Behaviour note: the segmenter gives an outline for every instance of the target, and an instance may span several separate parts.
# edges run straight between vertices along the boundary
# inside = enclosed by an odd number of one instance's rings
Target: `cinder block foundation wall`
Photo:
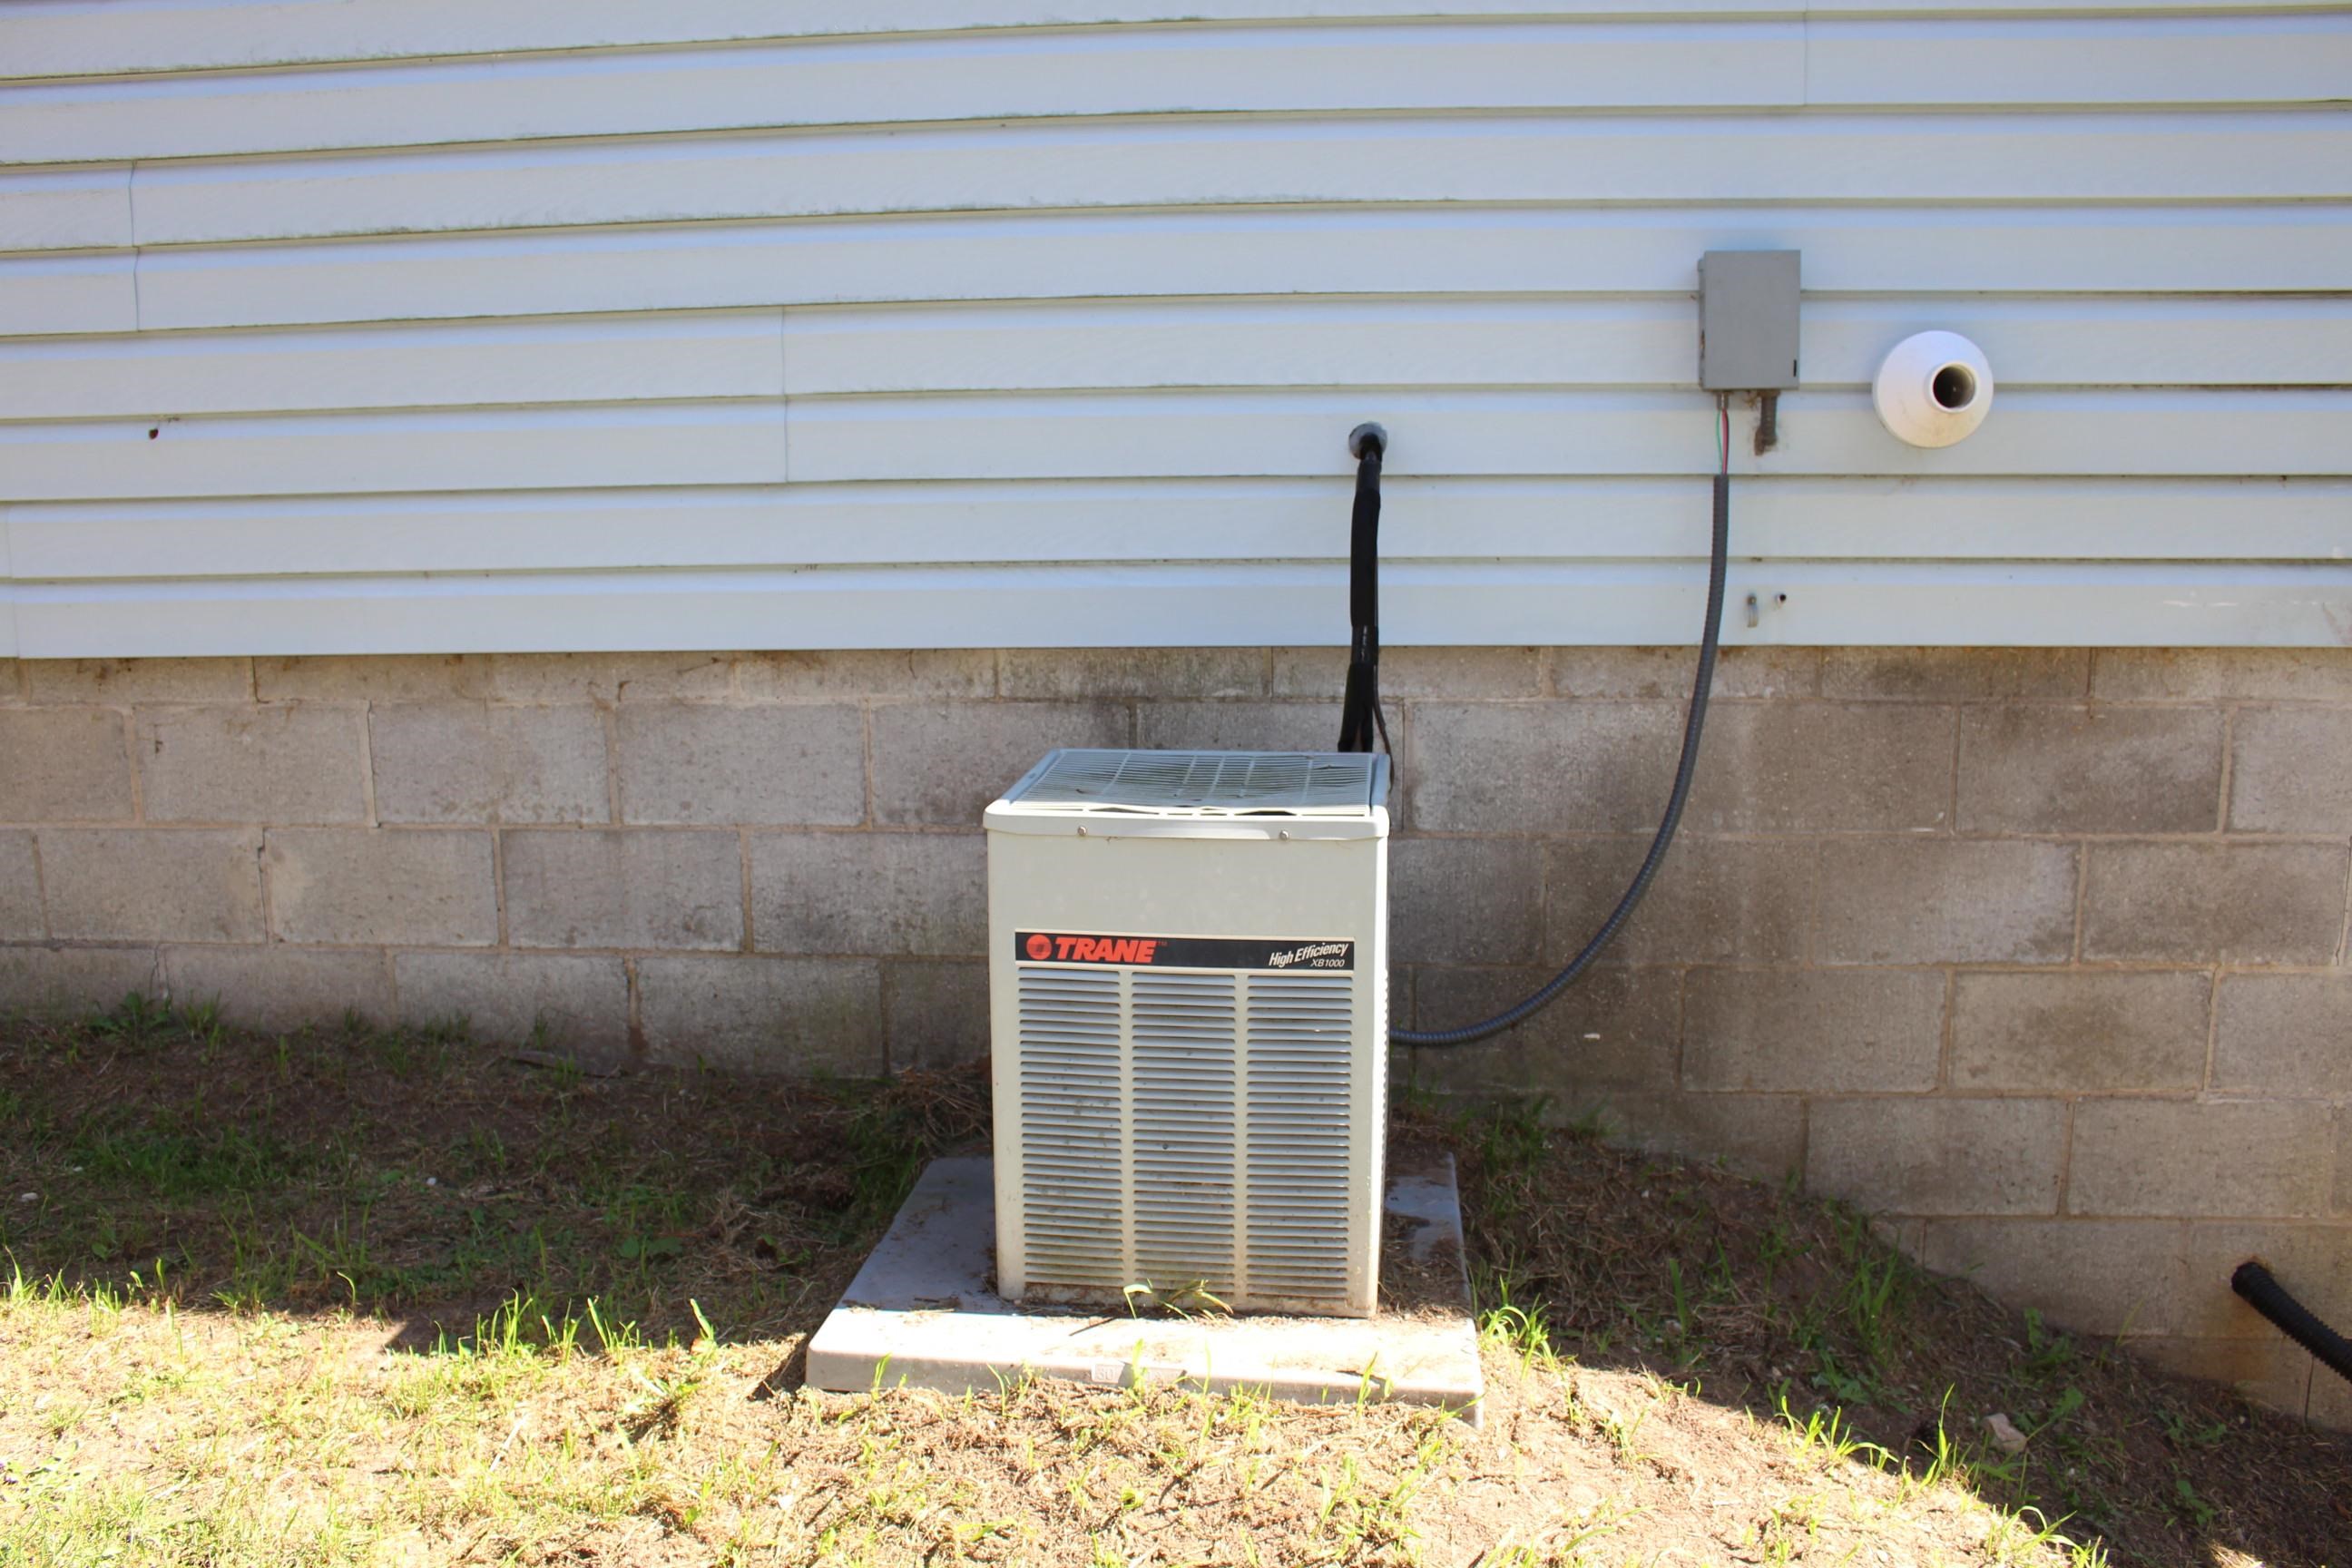
[[[1601,1108],[1626,1138],[1804,1181],[1884,1215],[1920,1258],[2074,1326],[2132,1335],[2161,1359],[2349,1425],[2352,1399],[2221,1288],[2237,1259],[2259,1251],[2324,1314],[2352,1321],[2352,979],[2345,961],[2352,845],[2352,651],[1766,650],[1728,652],[1685,834],[1644,910],[1599,971],[1538,1022],[1502,1042],[1399,1065],[1441,1090],[1546,1093],[1563,1117]],[[982,805],[1054,744],[1322,748],[1337,732],[1336,648],[172,660],[0,665],[0,1008],[50,1013],[103,1006],[131,990],[210,999],[249,1026],[467,1016],[478,1037],[547,1034],[583,1050],[773,1071],[877,1071],[966,1059],[985,1050]],[[1393,870],[1399,1015],[1430,1025],[1466,1020],[1531,985],[1596,923],[1638,858],[1670,773],[1692,659],[1687,649],[1396,649],[1383,668],[1402,775]]]

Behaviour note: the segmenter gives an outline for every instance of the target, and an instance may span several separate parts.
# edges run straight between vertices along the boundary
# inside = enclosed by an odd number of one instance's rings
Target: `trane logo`
[[[1150,936],[1083,932],[1015,931],[1012,956],[1021,963],[1227,970],[1352,970],[1355,943],[1349,940],[1299,940],[1288,939]]]

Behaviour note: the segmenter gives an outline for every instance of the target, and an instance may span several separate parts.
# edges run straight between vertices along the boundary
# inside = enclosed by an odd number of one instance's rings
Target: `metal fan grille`
[[[1042,773],[1007,800],[1023,805],[1184,815],[1262,814],[1361,816],[1373,805],[1374,758],[1369,753],[1186,752],[1071,749],[1056,752]]]

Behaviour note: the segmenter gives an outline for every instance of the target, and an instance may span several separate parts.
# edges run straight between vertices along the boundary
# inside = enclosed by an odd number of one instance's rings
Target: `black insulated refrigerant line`
[[[1421,1047],[1448,1047],[1475,1043],[1513,1028],[1547,1006],[1580,977],[1615,938],[1639,905],[1674,839],[1695,775],[1717,653],[1727,565],[1729,422],[1727,395],[1717,396],[1718,466],[1713,479],[1710,573],[1698,660],[1676,769],[1662,821],[1636,873],[1611,913],[1568,963],[1534,993],[1499,1014],[1477,1023],[1440,1030],[1391,1029],[1392,1042]],[[1343,710],[1340,751],[1369,751],[1375,726],[1385,749],[1388,742],[1377,698],[1377,533],[1380,479],[1386,437],[1379,426],[1367,424],[1350,434],[1349,449],[1359,461],[1351,553],[1351,616],[1356,624]]]
[[[2352,1382],[2352,1343],[2327,1325],[2287,1291],[2259,1260],[2249,1259],[2232,1272],[2231,1289],[2267,1320],[2336,1373]]]

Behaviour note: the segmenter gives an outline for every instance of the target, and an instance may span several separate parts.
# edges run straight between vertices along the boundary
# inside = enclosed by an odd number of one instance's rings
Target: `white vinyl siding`
[[[1780,449],[1757,458],[1736,419],[1732,642],[2316,644],[2352,637],[2352,10],[2332,5],[1972,5],[1502,4],[1432,18],[1429,0],[1164,5],[1112,0],[458,4],[458,0],[30,0],[0,11],[0,650],[25,656],[1342,641],[1350,426],[1375,417],[1391,429],[1383,634],[1391,643],[1690,641],[1703,589],[1713,406],[1696,388],[1696,259],[1710,247],[1803,251],[1802,389],[1781,399]],[[1994,415],[1969,442],[1923,453],[1876,425],[1867,384],[1889,344],[1929,326],[1974,337],[2000,382]]]

